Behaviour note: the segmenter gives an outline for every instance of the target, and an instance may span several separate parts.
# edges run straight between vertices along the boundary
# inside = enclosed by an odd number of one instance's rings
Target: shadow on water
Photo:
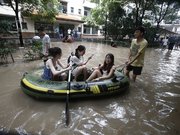
[[[147,135],[176,135],[180,134],[180,90],[179,92],[180,86],[179,84],[180,80],[180,54],[178,50],[167,54],[167,50],[156,49],[150,48],[152,49],[147,49],[145,57],[145,65],[141,76],[138,76],[136,83],[131,82],[128,90],[118,95],[112,95],[111,97],[107,97],[91,99],[86,99],[70,100],[70,124],[66,129],[65,124],[65,101],[36,100],[25,94],[24,94],[20,88],[20,80],[23,74],[43,65],[42,61],[27,62],[23,63],[18,53],[15,57],[16,62],[5,66],[0,66],[0,112],[0,134],[10,134],[31,135],[29,134],[38,135],[54,135],[58,134],[65,135],[83,135],[102,134],[107,135],[111,134],[116,135],[125,135],[129,134],[138,135],[142,134]],[[127,60],[128,48],[118,47],[113,49],[111,46],[94,43],[78,42],[73,44],[53,43],[53,45],[61,47],[63,51],[62,62],[66,64],[66,59],[73,50],[80,44],[86,45],[86,54],[85,59],[93,53],[95,53],[94,59],[89,62],[87,66],[89,67],[93,67],[103,62],[106,53],[113,53],[115,57],[115,64],[122,64]]]

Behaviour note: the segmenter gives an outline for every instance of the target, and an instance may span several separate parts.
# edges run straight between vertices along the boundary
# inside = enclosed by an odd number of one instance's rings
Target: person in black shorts
[[[142,70],[144,63],[145,50],[147,47],[148,43],[146,39],[144,39],[144,37],[145,29],[143,27],[139,27],[135,30],[134,37],[135,35],[135,39],[132,40],[130,49],[129,53],[128,60],[126,63],[127,65],[125,74],[130,78],[129,74],[131,70],[132,72],[133,70],[133,73],[132,78],[134,82],[135,82],[137,75],[141,75]]]

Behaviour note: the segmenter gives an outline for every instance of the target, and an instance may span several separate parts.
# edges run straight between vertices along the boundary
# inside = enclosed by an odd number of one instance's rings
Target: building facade
[[[52,38],[61,38],[65,37],[68,33],[68,30],[70,30],[72,34],[76,35],[78,39],[79,38],[86,37],[84,38],[96,37],[101,36],[100,31],[98,27],[91,27],[87,25],[88,24],[81,19],[85,16],[86,16],[90,15],[91,9],[95,8],[96,4],[89,1],[91,0],[60,0],[61,5],[59,8],[59,13],[56,17],[56,22],[52,24],[49,23],[35,22],[29,18],[24,16],[19,15],[23,37],[24,38],[31,38],[35,35],[37,34],[37,30],[40,25],[45,27],[46,31],[50,36]],[[17,32],[17,30],[14,11],[9,7],[0,5],[0,18],[6,20],[10,20],[12,24],[12,31]],[[2,3],[5,0],[1,0]]]

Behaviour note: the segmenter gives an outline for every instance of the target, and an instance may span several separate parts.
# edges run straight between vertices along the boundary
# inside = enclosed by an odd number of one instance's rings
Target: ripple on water
[[[22,134],[31,134],[32,132],[39,135],[43,134],[58,135],[56,134],[69,135],[85,135],[104,134],[111,135],[109,134],[118,135],[129,135],[133,134],[137,135],[141,134],[146,135],[158,135],[162,134],[169,135],[174,135],[179,133],[179,97],[180,67],[179,63],[180,63],[179,51],[174,51],[170,54],[157,49],[151,48],[146,51],[145,66],[143,69],[142,75],[137,78],[137,82],[132,84],[131,82],[130,90],[122,100],[122,97],[118,98],[111,98],[102,102],[96,102],[88,101],[84,103],[79,102],[76,107],[73,101],[70,107],[70,124],[66,129],[65,124],[65,118],[64,103],[58,103],[58,105],[53,106],[54,102],[47,104],[47,102],[42,102],[31,100],[31,98],[27,98],[24,94],[20,94],[16,92],[19,88],[19,81],[24,72],[33,70],[34,68],[42,66],[39,61],[27,63],[15,63],[7,67],[1,67],[1,72],[0,81],[1,85],[0,116],[0,133],[9,130],[16,130],[17,133]],[[98,58],[98,61],[94,59],[89,62],[88,66],[97,66],[99,62],[103,62],[105,54],[111,52],[115,55],[115,64],[121,64],[120,62],[125,61],[127,57],[128,49],[126,48],[119,47],[113,50],[109,46],[103,45],[93,46],[97,44],[90,45],[90,43],[82,43],[87,45],[87,54],[85,60],[92,52],[96,52],[94,58]],[[62,61],[66,64],[66,59],[70,52],[75,50],[75,48],[80,44],[76,42],[72,45],[62,44],[57,43],[56,46],[60,46],[65,53],[63,54]],[[58,108],[59,104],[62,108]],[[12,97],[12,100],[8,99]],[[83,105],[83,107],[77,107]]]
[[[110,112],[105,114],[107,116],[105,117],[116,119],[124,118],[126,113],[126,112],[125,108],[118,105],[118,103],[114,102],[110,104],[109,103],[109,107],[108,105],[107,107]]]
[[[59,133],[57,134],[63,133],[67,133],[67,130],[71,135],[72,133],[75,134],[90,135],[94,134],[103,135],[104,133],[117,135],[117,130],[111,127],[109,122],[107,118],[103,115],[95,111],[93,108],[89,107],[80,107],[74,110],[70,110],[71,114],[70,115],[71,121],[69,126],[67,127],[69,128],[64,128],[65,126],[61,116],[61,119],[56,122],[55,127],[56,127],[54,132],[52,133],[54,134]],[[64,116],[64,114],[61,115]]]
[[[153,62],[158,62],[154,65],[157,65],[155,69],[154,67],[155,72],[154,72],[152,77],[154,78],[155,82],[161,83],[165,83],[178,82],[179,80],[180,79],[175,79],[177,75],[178,76],[179,76],[180,68],[179,62],[180,64],[179,54],[176,52],[172,52],[174,53],[166,53],[161,55],[163,56],[159,58],[161,59]]]
[[[143,124],[142,131],[145,129],[146,131],[147,129],[152,131],[157,134],[158,133],[159,134],[163,134],[168,132],[170,130],[166,127],[168,126],[163,124],[165,123],[161,124],[158,120],[148,120],[144,119],[143,121],[144,125]]]

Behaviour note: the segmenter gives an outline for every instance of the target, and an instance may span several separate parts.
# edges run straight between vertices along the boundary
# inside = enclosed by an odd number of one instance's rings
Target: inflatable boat
[[[68,82],[66,81],[54,81],[44,80],[41,76],[43,72],[43,68],[32,71],[34,72],[26,73],[24,74],[21,80],[21,87],[24,92],[25,93],[35,98],[48,99],[65,99],[67,95],[68,92],[71,99],[72,98],[82,98],[100,96],[107,96],[120,93],[128,89],[129,85],[129,81],[127,77],[123,75],[123,74],[120,69],[115,71],[115,74],[113,78],[105,80],[93,82],[85,82],[81,81],[75,82],[76,81],[71,81],[70,86],[70,91],[68,88]]]

